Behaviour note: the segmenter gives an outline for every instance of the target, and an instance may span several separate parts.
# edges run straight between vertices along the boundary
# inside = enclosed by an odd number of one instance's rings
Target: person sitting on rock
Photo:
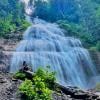
[[[24,71],[32,71],[32,69],[27,65],[26,61],[24,61],[21,69],[19,70],[23,72]]]
[[[23,70],[28,71],[29,69],[28,65],[27,64],[25,60],[23,63]]]
[[[27,65],[26,61],[24,61],[22,67],[19,71],[20,72],[25,74],[28,79],[32,79],[33,78],[33,74],[34,74],[31,68]]]

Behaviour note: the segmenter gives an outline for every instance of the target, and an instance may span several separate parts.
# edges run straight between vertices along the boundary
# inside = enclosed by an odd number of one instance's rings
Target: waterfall
[[[34,12],[35,8],[34,0],[20,0],[21,3],[24,3],[25,7],[25,16],[27,21],[32,24],[31,16]]]
[[[48,65],[50,66],[51,70],[56,72],[56,75],[58,82],[64,85],[70,85],[79,86],[84,88],[87,87],[88,82],[89,78],[90,78],[96,74],[96,70],[92,63],[91,59],[87,50],[83,48],[81,43],[80,40],[70,37],[65,37],[62,29],[61,29],[55,24],[51,24],[44,21],[43,20],[35,19],[34,21],[34,25],[33,25],[27,29],[23,36],[23,39],[19,44],[16,49],[16,51],[13,56],[11,66],[11,72],[14,72],[19,70],[22,65],[23,61],[25,61],[32,67],[33,71],[37,71],[36,70],[39,66],[45,67]]]
[[[11,72],[15,72],[19,70],[21,68],[24,61],[35,71],[40,67],[44,67],[44,68],[49,65],[51,71],[55,71],[56,73],[57,82],[65,86],[68,85],[77,86],[83,88],[88,88],[88,83],[91,78],[95,76],[96,76],[96,70],[93,64],[92,63],[90,56],[88,52],[85,48],[83,48],[80,40],[72,37],[65,37],[64,32],[63,30],[59,28],[59,26],[53,23],[53,24],[47,22],[39,19],[37,18],[35,18],[33,24],[26,31],[23,36],[23,39],[18,45],[15,52],[14,53],[12,58],[10,70]]]

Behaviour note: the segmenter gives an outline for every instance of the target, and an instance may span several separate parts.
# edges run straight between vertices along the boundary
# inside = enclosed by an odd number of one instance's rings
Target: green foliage
[[[100,41],[98,41],[96,45],[96,46],[90,48],[90,50],[95,51],[99,51],[100,53]]]
[[[90,47],[90,50],[93,51],[97,51],[97,48],[95,47]]]
[[[65,36],[70,36],[78,38],[82,41],[83,45],[87,48],[91,48],[90,47],[95,45],[96,43],[96,42],[92,35],[89,33],[84,32],[84,29],[81,25],[77,24],[71,23],[65,20],[59,20],[61,21],[57,21],[57,22],[61,28],[65,30],[64,34],[65,32]]]
[[[34,0],[35,2],[36,9],[35,12],[35,16],[39,16],[37,17],[50,21],[54,21],[52,22],[62,19],[67,19],[71,21],[78,22],[79,18],[79,14],[78,16],[77,10],[78,8],[76,4],[75,6],[75,0],[71,1],[73,0],[68,1],[66,0],[47,0],[47,2],[44,1],[46,0]],[[34,17],[34,14],[33,15]]]
[[[25,21],[24,11],[24,7],[20,2],[19,4],[19,0],[1,0],[0,3],[0,37],[6,37],[9,33],[14,32],[20,29],[22,30],[26,29],[29,25],[29,23]]]
[[[39,68],[36,73],[34,77],[41,77],[39,78],[43,79],[43,81],[46,85],[48,87],[51,89],[52,89],[56,88],[55,87],[54,88],[56,79],[55,76],[55,72],[50,72],[50,74],[48,69],[43,70],[45,69]],[[34,79],[34,78],[33,77],[33,79]]]
[[[40,78],[35,78],[35,80],[34,85],[31,80],[26,80],[20,85],[19,90],[22,95],[23,93],[24,100],[51,100],[51,92],[52,94],[51,90],[48,89],[45,85]]]
[[[96,91],[100,92],[100,83],[97,83],[95,89]]]
[[[24,20],[17,22],[18,24],[19,22],[19,26],[18,26],[14,23],[11,22],[13,21],[8,20],[8,18],[4,20],[2,18],[0,21],[0,37],[6,37],[7,35],[8,34],[12,32],[14,32],[18,30],[25,30],[30,24]]]
[[[15,73],[13,77],[17,79],[25,80],[25,78],[27,78],[25,73],[20,72],[16,72],[18,73]]]
[[[22,20],[20,27],[23,31],[24,30],[29,26],[31,25],[31,24],[24,20]]]
[[[43,19],[47,18],[47,17],[49,14],[49,9],[48,11],[49,7],[48,3],[43,1],[44,0],[34,0],[36,8],[34,13],[33,16],[39,16],[39,18]]]
[[[99,52],[100,50],[100,41],[98,41],[96,47]]]
[[[40,77],[39,78],[38,76],[34,77],[33,81],[34,79],[33,85],[34,83],[34,90],[37,96],[36,99],[39,100],[39,99],[46,100],[51,100],[51,91],[46,85],[44,81],[46,79],[43,79]]]
[[[39,16],[37,17],[44,19],[48,21],[54,22],[56,21],[63,20],[62,22],[60,21],[61,26],[68,31],[65,33],[68,37],[68,35],[77,37],[81,39],[85,45],[85,46],[89,48],[95,46],[100,39],[100,33],[99,35],[100,29],[100,0],[68,0],[48,0],[48,2],[44,2],[43,0],[36,0],[36,7],[35,16]]]
[[[61,28],[65,30],[65,35],[68,36],[78,36],[80,34],[77,32],[81,32],[83,29],[81,25],[68,22],[67,20],[61,20],[57,21],[57,22]]]
[[[55,81],[55,73],[53,72],[49,72],[49,69],[45,69],[39,68],[34,74],[33,79],[31,80],[27,79],[19,86],[19,90],[23,97],[21,97],[25,100],[52,100],[52,90],[50,89],[53,89],[55,84],[54,85]]]
[[[27,80],[27,79],[19,86],[19,90],[21,94],[23,94],[24,97],[25,95],[26,100],[33,100],[34,98],[35,93],[34,90],[33,84],[31,80]]]

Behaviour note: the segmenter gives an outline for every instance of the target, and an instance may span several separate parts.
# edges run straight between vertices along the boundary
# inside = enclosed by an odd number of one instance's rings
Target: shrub
[[[15,32],[19,30],[22,31],[20,30],[24,31],[30,24],[26,21],[24,13],[24,4],[20,3],[19,4],[19,0],[0,0],[0,39],[2,37],[6,38],[10,37],[8,35],[13,32]]]
[[[95,90],[99,92],[100,92],[100,83],[97,83],[96,86]]]
[[[30,23],[24,20],[22,20],[20,27],[20,29],[24,30],[31,25]]]
[[[46,69],[45,70],[41,68],[38,69],[35,75],[35,78],[37,76],[41,78],[42,80],[43,78],[44,83],[45,81],[46,86],[50,88],[50,89],[54,89],[56,79],[55,76],[55,72],[49,72],[49,69],[48,71],[49,68],[47,65],[48,68]],[[33,80],[34,80],[34,79],[33,78]]]
[[[54,89],[55,83],[55,73],[53,72],[49,72],[49,66],[48,69],[44,70],[45,69],[40,68],[34,73],[33,78],[32,80],[27,79],[19,86],[19,90],[23,97],[24,96],[26,99],[27,100],[52,100],[51,93],[52,95],[52,90],[50,89]],[[22,75],[21,77],[22,79],[23,74],[22,73],[16,73],[18,74],[16,75],[18,79],[19,77],[20,79],[19,75],[20,77],[20,74]],[[25,77],[24,78],[25,80]]]
[[[33,82],[34,86],[34,90],[36,94],[35,97],[37,95],[36,99],[38,100],[42,99],[40,100],[51,100],[51,91],[46,85],[44,81],[45,80],[39,77],[37,75],[34,79],[34,84]]]
[[[97,40],[95,39],[91,33],[89,33],[86,31],[85,30],[82,26],[82,25],[69,22],[65,20],[66,21],[63,20],[61,20],[57,22],[61,28],[65,30],[64,34],[65,32],[65,36],[71,36],[77,38],[79,38],[82,42],[84,47],[85,46],[87,48],[89,48],[96,45]]]
[[[20,85],[19,90],[22,95],[22,98],[26,98],[26,100],[51,100],[51,93],[52,93],[50,89],[45,86],[44,82],[42,82],[41,78],[37,77],[35,79],[34,85],[31,80],[27,80],[27,79]]]
[[[26,74],[21,72],[18,72],[14,74],[16,75],[12,76],[17,79],[25,80],[26,76]]]
[[[22,95],[26,97],[26,100],[33,100],[34,98],[35,92],[33,91],[34,89],[33,85],[31,81],[32,80],[27,80],[27,79],[19,86],[19,90]]]

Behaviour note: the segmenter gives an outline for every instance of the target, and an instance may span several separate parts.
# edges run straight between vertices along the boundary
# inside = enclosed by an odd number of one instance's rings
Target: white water
[[[51,71],[55,71],[56,73],[56,77],[58,82],[63,85],[68,85],[77,86],[83,88],[88,88],[88,82],[89,82],[91,78],[96,76],[96,70],[92,63],[90,56],[87,50],[83,48],[81,43],[80,40],[76,39],[72,37],[65,37],[62,29],[59,28],[58,25],[49,23],[42,20],[36,18],[33,25],[27,29],[23,36],[23,39],[19,44],[16,49],[16,51],[13,55],[11,65],[11,72],[14,72],[19,70],[25,60],[32,68],[35,72],[40,66],[45,67],[48,65],[50,66]]]
[[[34,25],[33,25],[27,29],[23,36],[23,39],[19,44],[14,54],[12,59],[11,70],[13,72],[17,71],[22,65],[23,61],[26,61],[32,68],[34,72],[39,66],[47,67],[45,66],[49,65],[51,66],[51,70],[57,72],[57,80],[62,84],[78,86],[85,88],[87,87],[88,82],[87,80],[96,74],[96,71],[93,65],[88,52],[87,50],[83,48],[81,43],[80,40],[70,37],[65,37],[62,30],[55,24],[51,24],[44,21],[38,20],[40,19],[35,19],[34,21]]]

